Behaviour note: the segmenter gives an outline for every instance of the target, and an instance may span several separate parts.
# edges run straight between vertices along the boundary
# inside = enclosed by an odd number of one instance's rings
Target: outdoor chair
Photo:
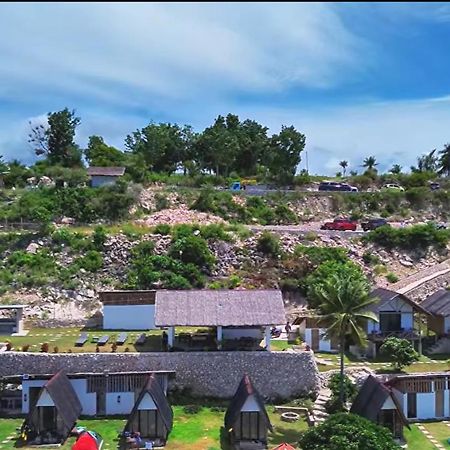
[[[140,335],[135,342],[135,345],[143,345],[145,343],[146,339],[146,335],[144,333]]]
[[[99,345],[105,345],[108,341],[109,340],[109,336],[108,335],[104,335],[99,339],[98,344]]]
[[[126,341],[128,337],[127,333],[120,333],[118,337],[117,336],[116,344],[119,345],[123,345]]]
[[[81,333],[79,337],[75,343],[75,346],[81,347],[87,342],[88,338],[88,337],[87,333]]]

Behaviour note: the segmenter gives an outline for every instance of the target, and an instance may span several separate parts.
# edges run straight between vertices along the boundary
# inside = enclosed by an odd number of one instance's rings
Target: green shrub
[[[365,251],[363,254],[362,258],[365,264],[370,265],[375,265],[380,263],[380,258],[376,255],[369,251]]]
[[[191,404],[193,405],[187,405],[183,407],[183,413],[191,415],[196,414],[200,412],[202,408],[201,406],[196,404]]]
[[[201,268],[210,268],[215,264],[215,259],[208,247],[206,240],[198,236],[189,236],[175,240],[171,245],[168,252],[168,255],[175,259],[178,259],[184,263],[191,263]]]
[[[275,257],[279,255],[281,251],[279,238],[273,234],[269,232],[263,232],[259,237],[257,241],[257,250],[262,253],[268,256]]]
[[[356,385],[352,382],[348,376],[344,374],[344,401],[353,400],[357,393],[357,389]],[[340,385],[341,377],[340,373],[334,373],[330,378],[328,383],[328,387],[331,391],[334,398],[339,398],[340,394]]]
[[[96,226],[92,235],[92,241],[95,249],[100,250],[102,250],[107,239],[107,235],[106,230],[105,228],[101,226]]]
[[[170,207],[170,203],[166,196],[166,195],[158,193],[155,196],[155,206],[157,211],[164,210],[162,209],[167,209]]]
[[[374,271],[375,275],[380,275],[387,272],[387,269],[385,265],[381,264],[377,264],[374,268]]]
[[[395,283],[400,280],[399,279],[395,273],[389,272],[386,276],[387,281],[389,281],[391,283]]]
[[[155,234],[166,235],[170,235],[171,231],[171,229],[170,225],[166,224],[159,224],[154,227],[153,231]]]
[[[323,263],[329,261],[334,261],[342,263],[346,263],[349,259],[347,254],[347,250],[339,247],[321,247],[297,245],[294,250],[294,255],[298,257],[307,257],[310,262],[315,266],[318,266]]]
[[[87,271],[91,272],[95,272],[101,269],[103,265],[103,258],[101,253],[95,250],[92,250],[87,252],[84,256],[76,259],[75,264]]]
[[[310,231],[306,233],[304,237],[307,241],[311,241],[312,242],[318,239],[318,235],[317,233],[313,231]]]
[[[217,224],[211,224],[201,228],[201,235],[204,239],[214,241],[231,241],[231,237],[229,233],[226,232],[223,225]]]
[[[390,357],[392,361],[392,366],[397,370],[401,370],[406,366],[408,366],[415,362],[419,361],[419,354],[415,350],[411,342],[405,339],[401,339],[396,337],[388,337],[383,343],[380,348],[380,353]]]

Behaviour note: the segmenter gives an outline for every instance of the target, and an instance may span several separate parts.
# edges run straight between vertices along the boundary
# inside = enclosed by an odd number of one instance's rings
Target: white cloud
[[[259,3],[169,4],[157,3],[54,3],[0,4],[0,55],[2,62],[0,69],[1,96],[17,95],[17,91],[9,87],[20,85],[26,93],[44,88],[50,92],[70,92],[86,97],[132,105],[147,101],[154,102],[160,97],[167,99],[195,98],[200,92],[215,96],[218,92],[241,91],[279,90],[295,85],[324,87],[336,84],[342,79],[344,69],[361,67],[361,56],[364,45],[344,27],[331,4]]]

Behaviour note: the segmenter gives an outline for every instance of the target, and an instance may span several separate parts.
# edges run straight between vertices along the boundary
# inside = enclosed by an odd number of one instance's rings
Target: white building
[[[90,183],[91,187],[99,187],[107,185],[112,185],[116,183],[119,177],[123,176],[125,172],[125,167],[100,167],[92,166],[87,169],[88,176],[90,177]]]
[[[150,375],[155,373],[165,393],[167,392],[169,378],[174,372],[163,371],[165,372],[125,372],[104,374],[71,374],[67,376],[82,406],[82,415],[95,416],[126,415],[132,411],[137,397],[147,382]],[[50,379],[52,375],[29,375],[22,378],[22,414],[28,414],[30,410],[30,405],[35,404],[40,395],[42,388]]]
[[[155,291],[143,290],[144,291],[133,290],[128,291],[105,291],[99,293],[100,299],[103,305],[103,329],[110,330],[148,330],[155,329]]]

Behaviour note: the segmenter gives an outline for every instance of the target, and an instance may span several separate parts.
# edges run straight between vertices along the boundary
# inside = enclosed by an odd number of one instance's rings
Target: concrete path
[[[424,434],[427,438],[437,449],[442,450],[446,450],[444,446],[438,442],[426,428],[421,424],[417,424],[418,429]]]

